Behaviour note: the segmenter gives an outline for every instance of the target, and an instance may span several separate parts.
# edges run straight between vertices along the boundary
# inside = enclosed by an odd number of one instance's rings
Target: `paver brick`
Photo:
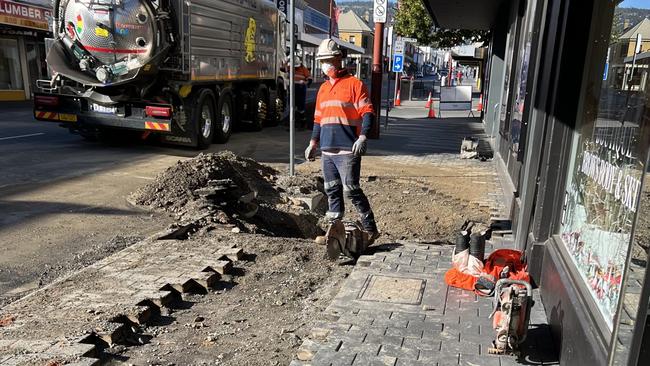
[[[378,355],[383,356],[391,356],[395,357],[399,360],[400,359],[404,359],[417,360],[420,351],[416,349],[413,349],[388,345],[382,345]]]
[[[397,336],[407,338],[412,338],[421,339],[423,334],[423,329],[409,328],[393,328],[389,327],[386,332],[386,336]]]
[[[403,345],[404,338],[400,336],[390,335],[376,335],[368,334],[364,341],[365,343],[378,344],[390,345],[399,347]]]

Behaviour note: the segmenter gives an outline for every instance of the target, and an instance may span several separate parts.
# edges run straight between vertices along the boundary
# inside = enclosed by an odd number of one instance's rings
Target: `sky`
[[[648,0],[625,0],[618,6],[621,7],[630,7],[646,9],[650,8],[650,1]]]

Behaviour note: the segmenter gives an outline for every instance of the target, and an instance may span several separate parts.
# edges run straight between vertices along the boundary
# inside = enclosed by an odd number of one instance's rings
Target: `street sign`
[[[387,18],[387,0],[374,0],[373,19],[375,23],[385,23]]]
[[[402,72],[403,70],[403,55],[401,54],[395,54],[393,58],[393,66],[392,71],[395,72]]]
[[[413,43],[417,43],[417,39],[413,38],[403,37],[401,37],[402,41],[407,42]]]
[[[276,0],[276,4],[278,9],[279,10],[286,15],[288,14],[288,10],[289,2],[291,0]]]
[[[404,52],[404,43],[400,37],[399,37],[395,40],[394,45],[393,54],[403,54]]]

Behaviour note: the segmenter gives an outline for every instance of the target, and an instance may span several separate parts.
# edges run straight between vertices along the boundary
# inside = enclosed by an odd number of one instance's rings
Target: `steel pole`
[[[375,112],[375,116],[371,130],[370,130],[368,138],[374,139],[378,139],[380,134],[379,131],[379,120],[381,113],[381,99],[382,77],[383,72],[382,65],[383,59],[382,55],[384,35],[383,37],[384,27],[384,23],[375,22],[375,27],[374,35],[373,56],[372,74],[371,85],[371,101]]]
[[[289,165],[290,163],[289,172],[290,176],[295,176],[295,163],[294,159],[295,151],[295,90],[294,80],[295,68],[294,62],[295,46],[295,32],[294,28],[295,16],[295,1],[291,0],[289,9],[290,13],[290,44],[289,67],[289,117],[290,141],[289,145],[290,153]]]

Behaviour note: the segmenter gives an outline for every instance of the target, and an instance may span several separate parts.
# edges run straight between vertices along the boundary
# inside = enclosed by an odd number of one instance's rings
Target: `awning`
[[[429,13],[438,27],[450,29],[479,29],[488,30],[493,26],[500,6],[503,0],[459,0],[455,1],[443,0],[424,0],[423,2]]]
[[[298,39],[300,42],[311,45],[318,46],[322,41],[328,37],[328,34],[316,33],[300,33]],[[336,37],[332,37],[340,46],[348,50],[349,54],[359,53],[361,54],[365,53],[365,49],[344,41]]]

